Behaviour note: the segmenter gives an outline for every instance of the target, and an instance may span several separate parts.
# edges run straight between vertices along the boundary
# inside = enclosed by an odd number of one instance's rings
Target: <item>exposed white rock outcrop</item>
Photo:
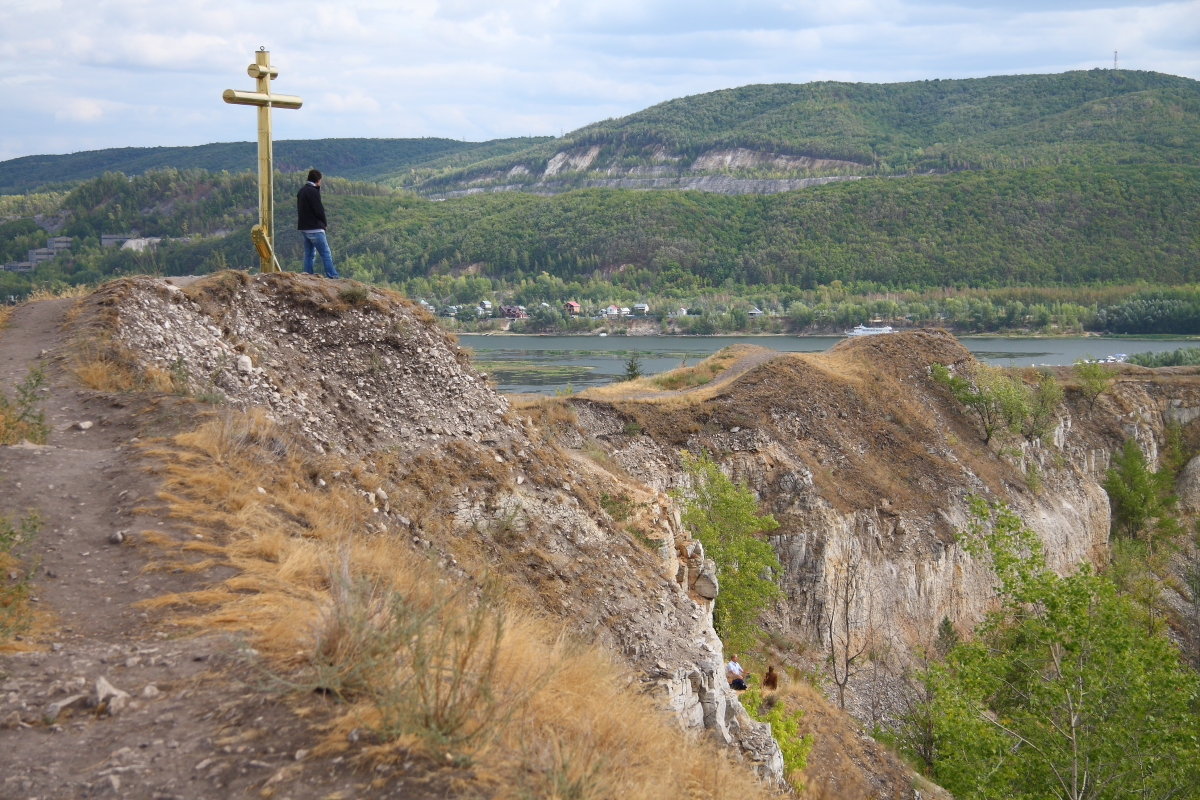
[[[717,390],[696,390],[710,399],[671,402],[624,400],[619,407],[579,397],[572,400],[580,430],[623,470],[660,491],[687,487],[679,462],[680,450],[712,452],[733,480],[746,483],[781,524],[769,537],[782,564],[785,601],[761,619],[768,628],[827,649],[828,623],[844,613],[833,600],[844,587],[848,564],[857,572],[850,601],[857,635],[874,640],[902,668],[907,655],[934,642],[939,623],[947,617],[963,632],[978,623],[995,604],[995,579],[989,567],[965,551],[957,533],[968,527],[970,494],[1005,501],[1040,536],[1050,567],[1061,573],[1106,560],[1111,513],[1102,482],[1113,452],[1126,437],[1133,437],[1155,465],[1170,423],[1188,424],[1200,418],[1200,381],[1160,381],[1129,374],[1091,410],[1078,394],[1070,391],[1051,430],[1038,442],[1015,437],[984,448],[969,416],[955,407],[946,392],[929,380],[925,369],[933,360],[951,364],[970,356],[947,334],[913,333],[842,345],[839,357],[778,356]],[[1185,468],[1177,486],[1184,508],[1200,511],[1200,461]],[[888,711],[866,707],[865,688],[850,700],[864,720]],[[644,435],[625,435],[630,419],[638,421]]]
[[[770,168],[782,171],[844,169],[860,170],[863,165],[850,161],[800,156],[750,150],[745,148],[732,148],[708,150],[695,159],[689,168],[692,172],[762,168]]]

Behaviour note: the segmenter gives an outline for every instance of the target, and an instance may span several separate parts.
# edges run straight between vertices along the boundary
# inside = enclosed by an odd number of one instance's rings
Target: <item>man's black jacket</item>
[[[326,216],[321,199],[319,187],[306,182],[297,193],[298,230],[314,230],[319,229],[323,230],[327,228]]]

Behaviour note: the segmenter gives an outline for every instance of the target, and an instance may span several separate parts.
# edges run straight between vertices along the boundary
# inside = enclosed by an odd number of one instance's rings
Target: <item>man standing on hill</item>
[[[308,174],[306,183],[299,191],[297,197],[298,227],[304,238],[304,255],[303,268],[306,273],[314,274],[315,253],[320,253],[323,263],[325,276],[332,279],[340,277],[333,264],[331,253],[326,237],[327,221],[320,194],[322,172],[312,168]]]

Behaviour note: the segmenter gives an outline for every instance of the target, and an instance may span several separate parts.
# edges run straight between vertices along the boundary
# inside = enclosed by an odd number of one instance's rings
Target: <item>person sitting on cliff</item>
[[[770,691],[775,691],[778,687],[778,673],[775,672],[773,666],[768,666],[767,674],[764,675],[762,683],[764,689]]]
[[[732,689],[739,691],[745,690],[747,686],[745,681],[746,675],[736,655],[732,655],[730,661],[726,666],[727,679]]]

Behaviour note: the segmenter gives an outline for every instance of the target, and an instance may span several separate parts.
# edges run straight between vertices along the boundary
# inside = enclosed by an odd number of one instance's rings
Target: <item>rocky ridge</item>
[[[810,668],[822,662],[829,621],[838,614],[830,600],[853,569],[857,579],[852,602],[857,627],[891,663],[883,680],[875,673],[851,681],[851,702],[859,719],[882,723],[899,710],[897,679],[914,649],[931,644],[944,617],[966,632],[993,604],[992,575],[958,545],[956,532],[967,525],[970,494],[1007,501],[1041,537],[1052,568],[1066,572],[1085,562],[1102,563],[1109,531],[1108,498],[1100,484],[1113,451],[1130,435],[1155,459],[1171,419],[1194,426],[1200,414],[1200,381],[1190,374],[1169,380],[1132,366],[1092,412],[1077,391],[1069,391],[1050,434],[1041,441],[1011,440],[1002,449],[983,447],[972,421],[928,375],[930,362],[960,366],[972,356],[947,333],[918,332],[846,341],[825,354],[763,354],[764,362],[720,387],[628,397],[587,393],[571,400],[577,412],[577,447],[598,447],[625,471],[660,491],[686,487],[679,451],[712,451],[733,479],[747,483],[781,524],[769,537],[784,568],[785,601],[762,619],[768,628],[816,653],[796,663]],[[643,435],[628,436],[630,421],[639,424]]]
[[[782,774],[782,756],[766,725],[750,718],[724,680],[722,645],[711,622],[717,588],[713,566],[681,524],[668,496],[615,477],[585,459],[563,457],[544,440],[530,418],[520,418],[467,362],[454,342],[411,304],[390,292],[307,276],[223,273],[181,286],[160,280],[134,277],[109,284],[91,299],[116,353],[144,373],[171,376],[178,390],[238,409],[262,408],[317,449],[367,461],[385,458],[396,466],[370,501],[377,504],[379,532],[410,537],[414,548],[433,551],[452,574],[480,543],[516,564],[532,598],[579,633],[608,645],[643,674],[643,689],[656,695],[687,729],[703,730],[740,751],[765,777],[776,781]],[[636,497],[636,523],[657,538],[652,550],[618,527],[595,501],[602,491]],[[427,464],[436,464],[441,480],[432,489],[415,486],[416,473]],[[435,493],[437,513],[421,511]],[[472,471],[486,477],[482,483],[466,480]],[[461,483],[447,470],[462,469]],[[506,524],[505,537],[491,532]]]

